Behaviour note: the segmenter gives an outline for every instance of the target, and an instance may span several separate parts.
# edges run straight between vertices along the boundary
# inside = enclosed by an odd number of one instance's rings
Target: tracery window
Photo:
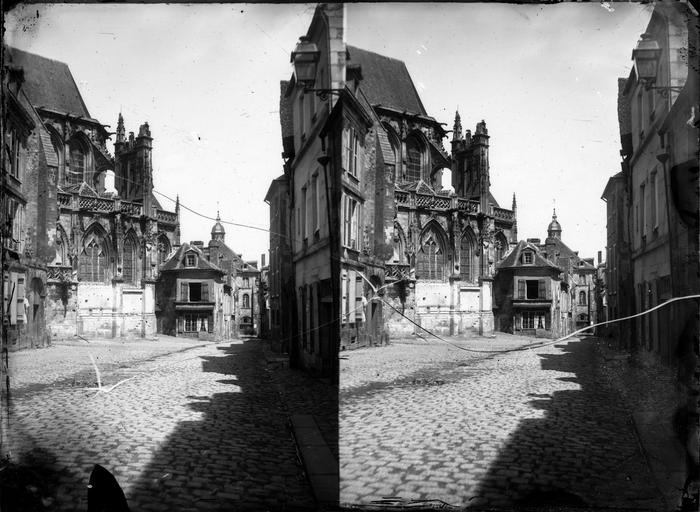
[[[71,185],[74,184],[79,184],[86,180],[85,174],[86,166],[86,153],[82,143],[77,140],[72,140],[69,145],[70,157],[70,162],[69,169],[67,173],[67,183]]]
[[[105,247],[97,237],[92,237],[88,243],[83,248],[79,261],[80,266],[79,277],[81,281],[96,282],[100,282],[106,280],[107,262],[107,255]]]
[[[418,140],[415,136],[411,136],[406,141],[406,152],[407,157],[406,162],[406,180],[410,182],[421,179],[422,159],[422,149]]]
[[[442,280],[444,277],[444,250],[438,237],[434,233],[430,232],[424,237],[416,258],[416,274],[419,279],[430,280]]]
[[[161,235],[158,239],[158,265],[162,264],[166,261],[171,249],[170,250],[170,245],[169,241],[166,236]]]
[[[136,269],[137,261],[137,255],[136,253],[137,245],[132,236],[127,236],[124,242],[123,251],[123,278],[126,283],[135,283],[137,273]]]
[[[460,265],[459,267],[461,280],[467,282],[473,282],[476,277],[475,252],[474,241],[472,237],[466,234],[461,238],[460,249]]]

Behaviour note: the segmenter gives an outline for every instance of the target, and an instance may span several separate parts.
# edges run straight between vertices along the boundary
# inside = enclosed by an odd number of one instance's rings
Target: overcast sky
[[[484,118],[489,130],[492,191],[502,207],[510,208],[513,192],[517,193],[519,238],[544,237],[555,203],[565,242],[583,256],[594,256],[605,247],[605,206],[600,197],[608,177],[620,171],[619,140],[616,112],[617,78],[629,76],[631,51],[647,24],[652,10],[638,3],[592,3],[551,5],[461,4],[347,4],[347,43],[405,61],[428,113],[451,128],[458,107],[466,130]],[[279,119],[279,82],[291,76],[290,52],[311,21],[313,4],[99,5],[22,5],[6,16],[6,40],[10,45],[68,63],[91,115],[115,129],[118,112],[123,112],[127,133],[148,120],[154,140],[155,189],[212,218],[218,207],[224,220],[268,228],[270,212],[263,200],[271,180],[282,173]],[[226,225],[228,245],[248,259],[257,259],[268,248],[267,233]],[[182,240],[208,240],[213,222],[183,210],[181,216]],[[173,210],[173,203],[156,194],[164,208]]]

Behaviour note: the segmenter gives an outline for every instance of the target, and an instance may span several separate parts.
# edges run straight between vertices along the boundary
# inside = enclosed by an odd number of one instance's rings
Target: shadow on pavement
[[[594,507],[598,509],[616,508],[630,510],[663,510],[663,505],[641,451],[628,414],[612,389],[606,385],[600,373],[595,351],[595,339],[589,338],[555,346],[561,350],[554,354],[539,354],[542,370],[569,374],[554,378],[569,384],[571,388],[547,394],[530,394],[529,406],[540,413],[522,421],[501,449],[470,503],[473,508],[495,508],[525,510],[540,507]]]
[[[126,492],[131,510],[303,510],[315,508],[312,492],[298,463],[294,444],[286,424],[291,411],[280,391],[284,375],[275,375],[278,371],[294,373],[289,369],[277,370],[268,368],[259,340],[247,340],[243,343],[219,348],[221,355],[203,358],[203,371],[222,375],[218,382],[231,387],[231,391],[207,396],[188,396],[190,408],[202,414],[201,420],[181,422],[156,452],[136,483]],[[297,387],[293,393],[310,392],[316,381],[297,375]]]

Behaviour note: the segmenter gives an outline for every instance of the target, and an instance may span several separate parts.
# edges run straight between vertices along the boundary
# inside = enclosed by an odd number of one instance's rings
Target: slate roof
[[[388,57],[352,46],[347,44],[348,65],[361,65],[362,79],[360,86],[370,104],[383,106],[422,115],[427,114],[404,62],[393,58]]]
[[[22,68],[24,72],[24,82],[22,88],[33,105],[38,108],[45,108],[63,113],[68,113],[90,119],[90,115],[67,64],[41,56],[6,46],[7,54],[7,63],[12,66]]]
[[[167,271],[188,270],[209,270],[218,272],[224,275],[224,271],[206,259],[202,251],[198,247],[184,242],[175,253],[165,262],[161,268],[161,272]],[[185,254],[191,251],[196,252],[198,256],[197,261],[197,265],[194,267],[185,267],[184,262]]]
[[[542,255],[538,246],[532,243],[522,240],[496,265],[498,269],[524,267],[545,267],[558,270],[561,269],[548,260]],[[534,254],[533,264],[523,265],[520,261],[520,254],[527,248],[532,250]]]

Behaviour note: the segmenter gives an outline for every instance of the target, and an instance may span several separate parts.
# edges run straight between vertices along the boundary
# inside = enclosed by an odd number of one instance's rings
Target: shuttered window
[[[545,280],[539,280],[538,298],[541,299],[545,299],[547,298],[546,289],[546,284]]]
[[[185,302],[188,301],[189,297],[189,288],[188,283],[181,283],[180,286],[180,300]]]
[[[525,299],[526,295],[526,290],[525,281],[521,280],[520,279],[517,283],[518,291],[518,298],[521,299]]]
[[[202,283],[201,288],[201,300],[207,302],[209,301],[208,287],[208,283]]]

